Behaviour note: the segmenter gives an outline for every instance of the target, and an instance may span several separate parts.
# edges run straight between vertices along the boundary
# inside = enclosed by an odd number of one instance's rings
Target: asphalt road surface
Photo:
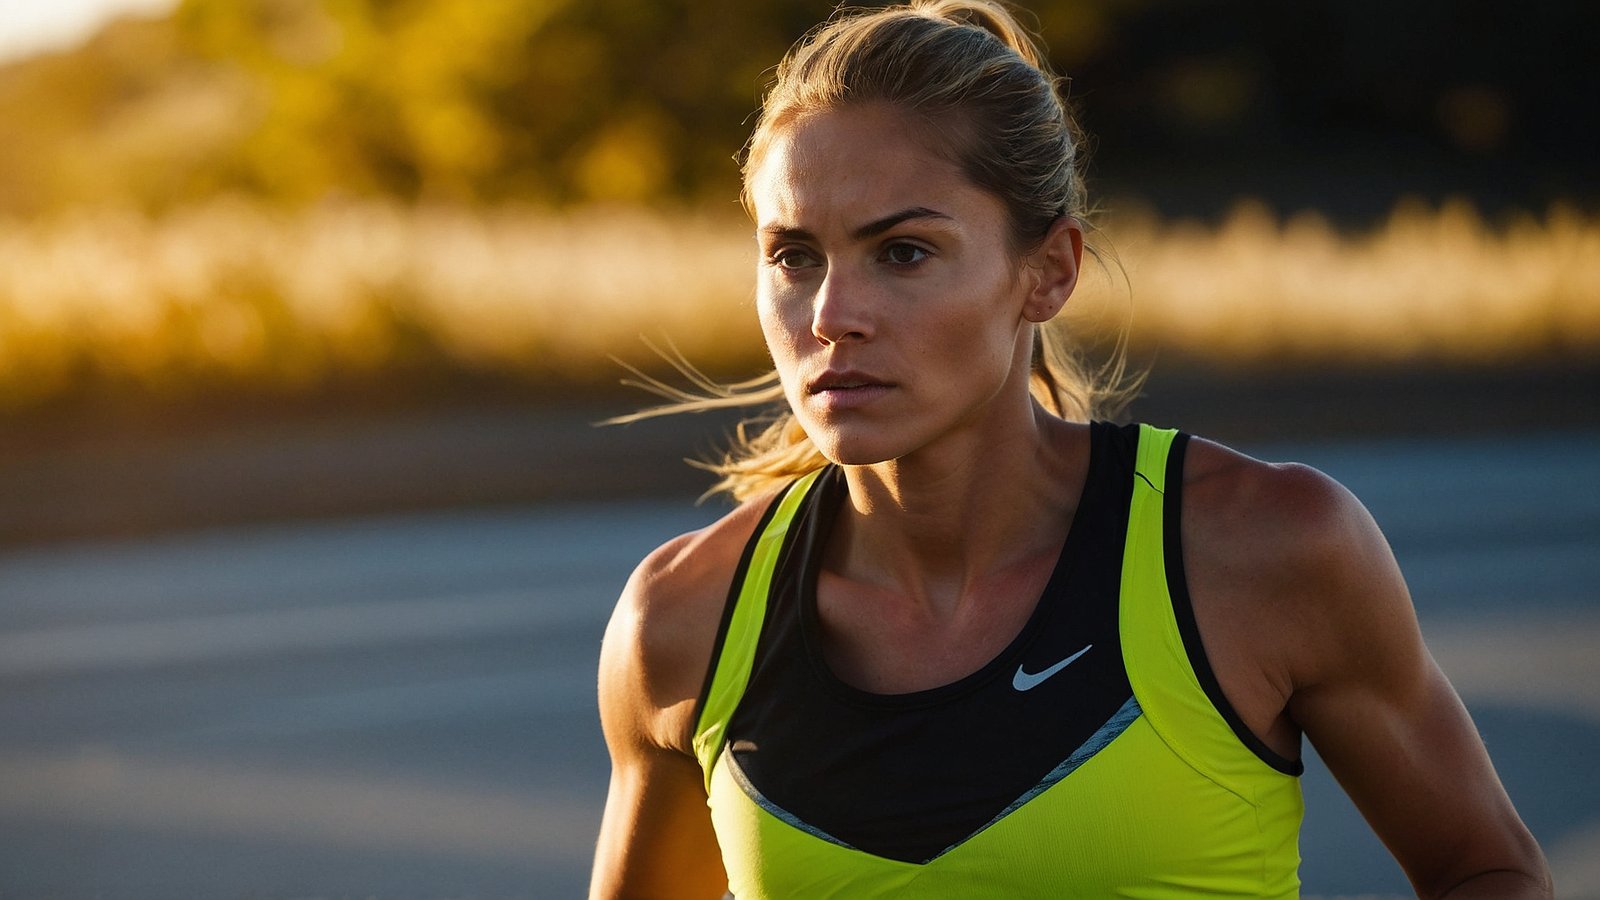
[[[660,540],[708,521],[717,510],[681,500],[546,505],[533,508],[221,529],[141,539],[86,541],[0,551],[0,898],[564,898],[582,896],[608,772],[592,699],[596,648],[610,605],[635,561]],[[1260,456],[1307,460],[1342,480],[1370,505],[1406,570],[1431,648],[1471,708],[1509,791],[1551,858],[1562,897],[1600,897],[1600,582],[1600,433],[1254,447]],[[1307,895],[1406,895],[1406,881],[1315,761],[1307,774],[1302,873]]]

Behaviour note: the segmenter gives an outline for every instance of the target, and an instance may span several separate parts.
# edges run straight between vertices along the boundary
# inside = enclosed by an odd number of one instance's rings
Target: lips
[[[829,370],[808,384],[808,392],[814,394],[876,388],[886,388],[892,386],[889,382],[854,370]]]
[[[835,412],[857,409],[871,404],[887,394],[895,387],[894,383],[854,370],[829,370],[810,382],[807,388],[809,396],[821,404],[821,408]]]

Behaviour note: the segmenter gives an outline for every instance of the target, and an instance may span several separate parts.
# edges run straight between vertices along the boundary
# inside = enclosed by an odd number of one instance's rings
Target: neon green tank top
[[[1131,475],[1124,542],[1112,626],[1132,695],[1101,728],[1041,781],[981,827],[925,859],[892,858],[860,849],[769,800],[735,760],[728,727],[746,694],[764,629],[770,629],[769,599],[794,543],[793,526],[819,479],[819,472],[798,479],[773,507],[750,544],[733,592],[697,720],[694,748],[706,778],[709,806],[733,895],[740,900],[771,898],[1066,898],[1297,897],[1298,835],[1302,812],[1298,765],[1276,757],[1246,732],[1216,686],[1192,621],[1176,540],[1184,435],[1143,425],[1125,429],[1130,466],[1119,469],[1092,462],[1090,478],[1113,471]],[[782,697],[764,713],[783,716]],[[1099,435],[1116,429],[1096,423]]]

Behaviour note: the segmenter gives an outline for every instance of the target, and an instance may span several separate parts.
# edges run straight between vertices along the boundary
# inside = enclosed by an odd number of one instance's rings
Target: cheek
[[[781,304],[776,303],[764,291],[758,291],[757,304],[758,317],[767,350],[786,394],[793,403],[795,396],[798,363],[801,355],[793,324],[789,321],[793,317],[786,314]]]
[[[783,348],[786,343],[778,313],[770,297],[763,292],[758,292],[756,303],[759,324],[770,355],[776,360],[784,356]]]
[[[970,378],[987,381],[987,374],[1000,375],[1013,366],[1017,352],[1020,317],[1004,281],[996,280],[990,291],[980,295],[987,299],[976,308],[972,305],[971,294],[965,294],[966,300],[956,304],[936,320],[927,322],[923,331],[922,349],[928,358],[941,358],[947,362],[946,368]]]
[[[799,304],[794,298],[785,296],[763,284],[757,291],[756,305],[759,321],[767,347],[775,362],[794,358],[810,333],[810,320],[804,313],[803,304]]]
[[[1018,326],[1020,302],[1014,299],[1007,281],[986,271],[981,278],[971,278],[945,286],[937,294],[941,302],[924,304],[926,332],[930,338],[958,353],[982,352],[987,348],[1006,342]]]

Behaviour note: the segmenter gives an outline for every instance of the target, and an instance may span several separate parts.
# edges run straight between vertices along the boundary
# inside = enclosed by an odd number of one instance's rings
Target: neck
[[[1029,399],[1022,411],[948,437],[948,441],[903,458],[844,470],[851,496],[842,517],[830,568],[882,588],[935,616],[958,616],[967,602],[983,594],[975,588],[1020,566],[1057,555],[1078,501],[1088,461],[1087,430],[1050,415]]]

